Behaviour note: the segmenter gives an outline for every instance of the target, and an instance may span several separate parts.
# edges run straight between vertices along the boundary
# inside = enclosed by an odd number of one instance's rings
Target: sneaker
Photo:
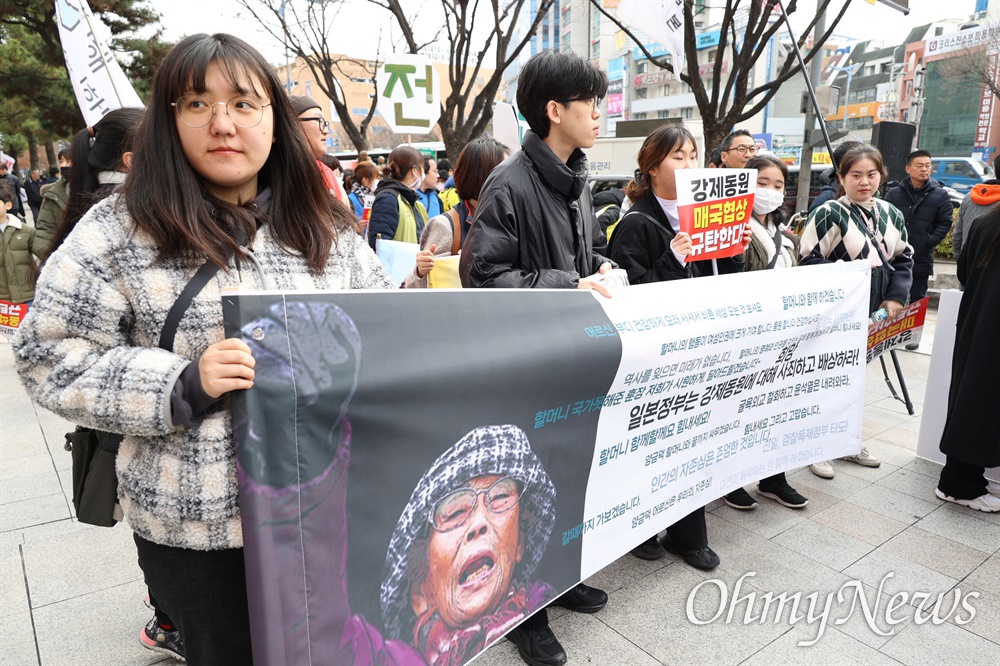
[[[719,566],[721,561],[717,553],[708,546],[698,549],[684,549],[679,547],[670,540],[669,536],[665,536],[662,540],[663,547],[669,552],[678,556],[682,557],[687,564],[698,569],[705,570],[711,570]]]
[[[608,595],[602,590],[580,583],[551,602],[551,605],[564,607],[573,611],[583,613],[594,613],[604,608],[608,600]]]
[[[958,499],[945,494],[940,489],[936,489],[935,494],[939,499],[965,506],[971,509],[984,512],[1000,512],[1000,498],[988,493],[974,499]]]
[[[868,451],[866,447],[862,447],[860,453],[856,455],[846,456],[842,458],[842,459],[868,467],[876,468],[880,466],[881,462],[877,457],[871,455]]]
[[[919,343],[909,343],[905,345],[905,349],[909,351],[915,351],[919,349]]]
[[[995,497],[1000,497],[1000,483],[992,481],[987,481],[987,493]]]
[[[656,535],[653,536],[638,546],[632,549],[631,553],[638,558],[646,560],[657,560],[666,556],[667,552],[660,543]]]
[[[822,462],[814,463],[809,466],[810,471],[815,475],[825,479],[830,479],[834,478],[835,473],[830,461],[824,461]]]
[[[516,645],[519,654],[522,660],[530,666],[561,666],[567,662],[567,657],[564,650],[548,626],[538,629],[526,629],[519,626],[509,632],[506,637]]]
[[[800,494],[786,482],[786,483],[773,487],[765,487],[758,484],[758,494],[776,501],[781,505],[792,508],[804,508],[808,503],[808,499]]]
[[[744,488],[740,487],[723,497],[724,502],[732,508],[740,510],[751,510],[758,507],[758,503],[753,497],[749,495]]]
[[[140,643],[149,650],[170,656],[177,660],[185,662],[183,641],[178,630],[166,630],[161,627],[154,616],[140,632],[139,637]]]

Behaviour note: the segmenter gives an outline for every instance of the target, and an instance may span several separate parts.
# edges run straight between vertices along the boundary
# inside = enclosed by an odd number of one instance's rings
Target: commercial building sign
[[[980,149],[988,146],[990,137],[990,130],[992,126],[995,108],[995,98],[990,85],[984,85],[981,94],[981,99],[977,116],[977,125],[974,148]],[[990,81],[997,81],[998,72],[998,61],[1000,57],[996,54],[991,54],[987,61],[987,74]]]
[[[997,43],[1000,38],[1000,25],[991,25],[973,29],[965,30],[935,38],[926,41],[925,53],[927,58],[934,58],[951,52],[963,50],[973,50]]]
[[[617,119],[622,117],[624,113],[623,87],[623,80],[619,79],[609,83],[606,97],[607,101],[606,112],[609,119]]]
[[[677,79],[673,73],[666,70],[646,73],[636,75],[633,81],[635,89],[640,89],[656,85],[667,84]]]

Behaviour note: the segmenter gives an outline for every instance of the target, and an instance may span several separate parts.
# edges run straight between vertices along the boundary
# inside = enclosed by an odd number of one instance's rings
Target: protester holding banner
[[[334,289],[393,288],[378,261],[354,232],[350,212],[329,196],[302,136],[297,116],[269,63],[247,43],[226,34],[189,36],[174,47],[157,69],[146,117],[136,137],[135,156],[124,190],[93,207],[49,259],[40,281],[36,302],[13,345],[19,374],[35,401],[71,421],[126,435],[118,455],[119,498],[135,538],[146,583],[183,634],[187,659],[193,664],[251,664],[252,657],[229,392],[253,386],[255,362],[245,342],[224,338],[221,302],[222,288]],[[173,342],[160,340],[168,313],[186,289],[194,300],[179,313]]]
[[[958,315],[947,417],[939,448],[947,456],[935,493],[938,498],[984,512],[1000,512],[1000,483],[989,481],[984,476],[985,468],[1000,467],[1000,394],[996,389],[996,380],[1000,373],[1000,357],[996,352],[996,335],[1000,303],[1000,205],[994,205],[969,231],[958,259],[958,277],[965,287]]]
[[[588,61],[572,53],[545,51],[531,58],[520,71],[516,103],[531,128],[524,136],[522,150],[496,168],[485,183],[477,205],[476,220],[465,239],[460,262],[461,281],[464,288],[572,288],[591,289],[609,295],[599,279],[614,267],[602,253],[607,241],[596,219],[587,180],[587,161],[583,149],[593,147],[600,128],[599,100],[607,93],[607,76]],[[549,627],[547,611],[543,608],[508,634],[526,664],[557,666],[566,662],[567,655]],[[551,603],[580,612],[597,612],[607,604],[607,593],[580,583]]]
[[[757,180],[750,226],[752,237],[744,255],[746,271],[792,268],[796,265],[797,251],[793,240],[783,229],[785,215],[782,208],[785,183],[788,178],[788,170],[784,162],[771,155],[751,157],[745,168],[757,170]],[[809,501],[791,486],[783,472],[761,479],[758,485],[758,493],[790,508],[804,508]],[[738,509],[755,508],[758,504],[742,487],[723,497],[727,504]]]
[[[507,147],[492,138],[481,138],[464,146],[457,161],[454,175],[460,202],[446,213],[429,220],[421,236],[420,247],[415,268],[404,282],[406,288],[426,288],[428,284],[428,274],[434,267],[434,257],[451,256],[457,254],[471,225],[483,184],[493,169],[507,158],[509,151]]]
[[[59,248],[81,219],[91,208],[121,187],[132,161],[134,137],[144,113],[144,109],[126,108],[112,110],[93,126],[85,128],[76,134],[70,148],[76,168],[70,174],[70,196],[65,214],[47,251],[46,258]],[[148,591],[148,602],[155,614],[139,632],[139,641],[145,648],[184,659],[183,640],[173,621],[157,602],[154,593]]]
[[[370,217],[368,241],[372,248],[376,250],[376,243],[379,236],[386,240],[392,240],[417,244],[428,218],[427,211],[419,200],[415,189],[420,186],[424,176],[423,163],[424,157],[415,149],[408,146],[399,146],[390,153],[388,163],[382,170],[382,178],[378,185]]]
[[[882,154],[875,148],[865,145],[848,151],[839,164],[839,198],[828,201],[815,209],[809,216],[801,237],[799,253],[802,265],[858,260],[870,262],[872,268],[869,303],[870,312],[885,308],[889,318],[895,317],[907,302],[912,280],[913,250],[907,241],[905,220],[901,212],[891,204],[874,196],[886,175]],[[843,458],[868,467],[878,467],[881,461],[862,446],[860,454]],[[810,464],[811,472],[823,478],[833,478],[835,472],[829,462]]]
[[[646,284],[695,277],[703,272],[712,273],[711,261],[687,262],[686,258],[692,251],[691,236],[680,231],[675,174],[675,170],[697,168],[698,154],[694,137],[686,127],[665,124],[649,135],[640,148],[635,176],[625,189],[626,198],[634,202],[613,231],[609,256],[627,271],[630,284]],[[703,570],[712,570],[720,564],[719,556],[708,545],[705,510],[702,506],[671,525],[662,540],[655,534],[631,551],[641,559],[653,560],[663,558],[668,551],[679,555],[690,565]],[[718,261],[729,273],[742,268],[742,259],[724,259]]]

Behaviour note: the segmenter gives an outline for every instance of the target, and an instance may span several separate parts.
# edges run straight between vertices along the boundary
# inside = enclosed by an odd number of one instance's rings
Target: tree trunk
[[[33,132],[27,132],[27,136],[29,147],[29,156],[30,170],[38,169],[38,146],[36,138]]]
[[[47,141],[45,145],[46,156],[49,166],[58,165],[57,153],[55,149],[54,143],[51,141]]]

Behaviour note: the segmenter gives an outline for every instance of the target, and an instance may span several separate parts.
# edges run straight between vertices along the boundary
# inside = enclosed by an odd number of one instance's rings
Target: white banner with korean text
[[[618,290],[602,305],[622,341],[622,361],[601,412],[582,525],[562,534],[563,541],[583,537],[581,576],[587,577],[618,557],[627,543],[635,546],[688,513],[738,487],[786,470],[859,452],[862,431],[869,269],[862,261],[794,269],[794,280],[776,270],[677,282],[674,294],[663,295],[663,285],[641,285]],[[656,307],[649,307],[650,291],[659,289]]]
[[[101,34],[103,26],[93,14],[86,0],[56,0],[55,5],[57,22],[66,65],[82,115],[88,125],[94,125],[113,109],[132,107],[140,108],[144,106]]]

